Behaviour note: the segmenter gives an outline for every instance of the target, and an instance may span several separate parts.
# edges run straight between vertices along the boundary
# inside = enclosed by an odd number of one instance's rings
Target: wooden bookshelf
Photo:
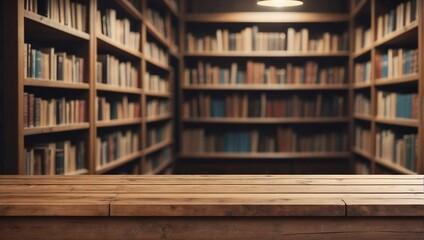
[[[153,145],[145,149],[144,152],[145,155],[148,155],[154,152],[169,146],[173,143],[172,142],[171,140],[166,140],[164,141],[163,141],[159,143]]]
[[[101,121],[97,121],[96,124],[97,127],[112,127],[128,125],[134,125],[139,124],[143,121],[142,120],[141,118],[138,118],[134,119],[125,119],[119,120]]]
[[[412,93],[417,94],[418,98],[417,107],[416,111],[418,116],[422,116],[422,108],[418,107],[423,96],[423,69],[421,66],[423,62],[423,56],[422,51],[424,38],[422,37],[423,27],[423,5],[421,1],[417,1],[417,17],[414,21],[412,18],[409,24],[407,20],[401,24],[397,23],[397,25],[387,31],[379,29],[379,18],[384,19],[384,15],[389,13],[392,9],[396,10],[397,5],[403,3],[405,7],[408,0],[392,2],[390,3],[384,1],[374,0],[365,0],[357,1],[358,5],[354,6],[354,0],[351,0],[351,10],[350,14],[351,22],[351,31],[354,31],[354,26],[363,26],[370,27],[371,31],[371,42],[370,47],[356,53],[352,53],[351,62],[359,62],[366,60],[371,61],[371,82],[364,84],[353,83],[353,95],[367,91],[370,97],[371,116],[364,116],[356,114],[352,116],[353,128],[357,124],[369,127],[372,136],[370,140],[372,152],[368,153],[362,151],[353,146],[352,151],[362,158],[354,159],[359,162],[366,158],[370,163],[369,173],[378,173],[378,169],[384,168],[389,172],[400,174],[420,174],[424,172],[424,162],[422,161],[423,151],[423,130],[424,126],[421,118],[415,119],[386,117],[378,116],[378,109],[379,105],[377,96],[378,92],[401,93]],[[415,170],[411,170],[392,161],[381,159],[376,149],[382,147],[377,140],[377,135],[383,131],[393,131],[396,136],[404,136],[412,134],[416,134],[417,143],[416,156],[413,166]],[[382,54],[387,54],[387,49],[399,49],[397,48],[413,49],[417,48],[419,53],[417,58],[418,70],[416,73],[401,74],[396,77],[382,78],[378,78],[377,71],[381,71],[378,61]],[[395,145],[393,148],[384,150],[385,152],[396,149]],[[383,33],[383,37],[378,38],[379,31]],[[395,141],[402,141],[397,137]],[[351,138],[354,139],[354,130]],[[406,109],[408,106],[401,106]],[[402,70],[406,67],[402,65]]]
[[[25,174],[25,149],[33,144],[67,141],[75,142],[82,141],[85,149],[84,156],[84,168],[65,174],[69,175],[103,174],[129,163],[139,166],[139,173],[147,153],[145,149],[147,123],[164,122],[172,122],[173,118],[169,115],[148,119],[144,115],[147,104],[147,96],[166,99],[172,105],[173,92],[162,93],[150,92],[144,88],[143,83],[144,74],[148,71],[162,74],[167,81],[174,81],[171,77],[169,63],[163,62],[159,63],[146,59],[142,50],[149,34],[149,40],[164,46],[164,50],[169,54],[170,38],[162,36],[146,19],[145,13],[147,6],[158,7],[153,0],[139,0],[136,5],[127,0],[90,1],[86,0],[76,1],[76,3],[84,5],[86,10],[86,32],[53,20],[53,16],[43,15],[24,9],[24,0],[19,0],[9,4],[10,14],[4,17],[5,21],[10,22],[11,29],[7,55],[14,56],[8,76],[15,81],[8,81],[7,86],[10,91],[6,92],[5,96],[15,103],[12,107],[18,109],[8,117],[6,129],[11,129],[4,134],[10,139],[10,145],[13,146],[3,159],[17,159],[8,163],[4,173],[19,174]],[[76,124],[65,124],[52,126],[24,128],[24,95],[27,91],[42,99],[77,98],[85,101],[85,122]],[[24,65],[27,61],[24,55],[26,50],[24,43],[29,43],[37,47],[36,51],[42,48],[54,48],[55,53],[63,52],[83,59],[83,83],[51,80],[47,77],[41,78],[31,78],[24,75]],[[107,164],[102,166],[96,166],[97,143],[96,137],[116,130],[137,132],[139,145],[137,151]],[[130,81],[137,81],[137,88],[125,87],[97,82],[97,67],[98,55],[108,54],[116,58],[121,63],[131,62],[132,71],[137,71],[136,77]],[[116,12],[117,19],[121,20],[125,18],[129,20],[131,32],[140,34],[139,42],[119,42],[103,34],[101,29],[97,29],[96,16],[97,11],[107,9]],[[133,103],[139,104],[141,111],[138,118],[104,121],[97,121],[96,109],[98,105],[95,99],[99,96],[112,101],[126,97]],[[171,25],[171,16],[179,21],[179,15],[169,2],[161,0],[164,7],[165,25]],[[173,53],[178,59],[180,55],[178,50],[173,49]],[[141,46],[138,50],[131,47],[137,45]],[[167,144],[172,144],[172,139],[167,139]],[[174,161],[172,155],[169,165]]]
[[[27,32],[32,35],[33,34],[43,35],[46,34],[52,34],[55,40],[74,38],[81,40],[89,40],[91,36],[87,33],[83,32],[50,19],[33,12],[28,11],[24,10],[25,25],[28,25],[28,28],[25,28],[25,32]],[[55,35],[59,35],[56,38]],[[41,36],[35,36],[38,37],[43,37]]]
[[[234,93],[258,94],[258,92],[271,96],[296,93],[315,94],[339,94],[347,98],[350,87],[349,82],[330,84],[204,84],[187,84],[184,73],[185,69],[196,69],[196,62],[201,61],[217,66],[221,69],[229,69],[229,61],[237,63],[238,67],[247,72],[245,68],[247,60],[264,63],[267,67],[276,64],[280,61],[284,62],[283,67],[288,63],[292,63],[297,66],[301,66],[307,61],[319,62],[324,61],[328,62],[327,67],[332,67],[332,63],[345,67],[346,71],[346,80],[348,80],[348,62],[350,55],[350,50],[325,51],[319,52],[305,50],[301,51],[285,49],[265,51],[251,50],[197,51],[189,50],[186,37],[188,33],[198,34],[201,38],[205,35],[213,37],[216,30],[228,29],[230,35],[239,33],[241,29],[250,28],[257,25],[260,32],[284,32],[292,26],[298,30],[302,28],[307,28],[317,36],[326,32],[333,33],[331,29],[326,29],[327,24],[340,27],[336,33],[341,35],[348,25],[349,21],[349,14],[343,13],[286,12],[282,14],[275,12],[216,12],[212,9],[207,13],[191,9],[189,13],[182,12],[183,28],[180,37],[180,48],[183,53],[183,63],[180,69],[180,98],[179,105],[182,106],[188,98],[200,93],[216,94],[222,96],[227,96]],[[184,141],[182,136],[185,129],[198,128],[213,130],[222,128],[234,130],[244,129],[253,124],[258,131],[265,130],[276,131],[276,127],[282,124],[290,126],[295,125],[311,127],[316,130],[324,126],[330,126],[335,123],[342,129],[348,130],[350,120],[349,116],[337,117],[309,118],[294,117],[274,118],[212,118],[184,117],[180,112],[180,142]],[[181,144],[178,157],[182,164],[187,160],[199,160],[232,159],[256,161],[259,166],[262,159],[312,159],[319,163],[324,159],[338,159],[342,163],[347,161],[350,156],[349,152],[320,152],[316,153],[306,152],[280,153],[258,152],[235,153],[183,152]],[[310,29],[310,23],[317,24],[318,28]],[[246,4],[241,1],[234,1],[238,4]],[[220,133],[225,134],[225,130],[219,130]],[[350,105],[346,101],[346,108]]]
[[[419,122],[418,119],[409,119],[391,118],[377,117],[376,119],[375,117],[375,122],[378,123],[392,125],[404,126],[409,127],[418,127]]]
[[[142,153],[143,152],[139,151],[120,158],[112,161],[106,164],[99,166],[96,167],[96,174],[102,174],[107,172],[122,165],[134,160],[142,157]]]
[[[336,123],[348,123],[349,118],[344,118],[340,117],[334,118],[324,118],[326,117],[320,118],[294,118],[292,117],[280,118],[231,118],[195,118],[181,119],[185,123],[208,123],[231,124],[316,124],[329,123],[327,124]]]
[[[77,124],[66,124],[54,126],[37,127],[29,128],[24,128],[24,135],[27,136],[31,135],[44,134],[61,132],[72,131],[81,130],[85,130],[89,128],[89,123],[81,123]]]
[[[408,75],[394,78],[376,79],[375,80],[375,85],[378,86],[392,85],[414,83],[418,83],[418,82],[420,78],[418,74],[410,74]]]
[[[210,23],[208,22],[219,23],[312,23],[321,22],[325,23],[340,22],[347,22],[350,18],[345,14],[339,14],[311,13],[304,13],[286,12],[282,14],[278,12],[266,12],[265,14],[262,12],[232,12],[230,13],[202,13],[194,14],[196,13],[185,14],[183,18],[185,22],[203,22]]]
[[[39,79],[25,78],[24,81],[24,85],[26,86],[39,87],[54,88],[71,89],[88,90],[89,88],[89,84],[87,83],[73,83],[58,81],[54,81],[43,79]]]
[[[183,89],[189,91],[200,91],[198,90],[207,91],[218,91],[216,90],[223,91],[311,91],[320,90],[324,91],[339,90],[348,90],[350,86],[342,84],[330,84],[326,85],[312,84],[243,84],[223,84],[215,85],[201,84],[203,85],[197,84],[199,85],[194,85],[184,86]]]
[[[147,123],[159,122],[160,121],[170,120],[172,118],[171,114],[165,114],[165,115],[150,117],[149,116],[146,120]]]
[[[96,86],[97,91],[102,91],[109,92],[120,93],[135,94],[140,95],[142,90],[137,88],[122,87],[118,86],[110,85],[101,83],[97,83]]]
[[[118,42],[117,42],[110,38],[102,34],[98,34],[97,37],[97,43],[98,47],[102,49],[106,49],[112,53],[117,55],[130,57],[141,58],[142,56],[141,52],[126,46]]]
[[[350,156],[350,152],[307,152],[301,153],[297,152],[291,153],[269,153],[263,152],[265,153],[201,153],[179,154],[178,158],[189,159],[215,159],[219,160],[220,159],[224,160],[231,159],[258,159],[256,160],[269,159],[281,160],[288,159],[314,159],[318,161],[321,159],[333,159],[343,161]]]
[[[349,56],[349,52],[337,52],[327,53],[311,52],[305,53],[301,52],[281,51],[274,51],[246,52],[230,51],[228,52],[185,52],[183,57],[189,58],[195,57],[214,58],[226,58],[230,57],[237,58],[269,58],[271,57],[278,58],[282,57],[291,58],[344,58]]]

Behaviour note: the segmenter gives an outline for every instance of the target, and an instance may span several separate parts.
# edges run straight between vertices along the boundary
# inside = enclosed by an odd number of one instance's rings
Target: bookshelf
[[[162,55],[173,55],[177,60],[180,54],[171,35],[171,19],[179,21],[178,5],[176,1],[126,0],[93,1],[83,0],[65,0],[63,7],[50,0],[19,0],[10,5],[4,19],[14,29],[7,41],[6,56],[13,56],[5,74],[6,79],[17,79],[17,81],[6,81],[4,87],[11,91],[4,91],[5,97],[14,103],[5,123],[5,137],[8,141],[5,152],[4,172],[18,174],[63,174],[70,175],[132,173],[139,174],[147,173],[152,174],[168,173],[172,171],[174,157],[171,151],[160,158],[151,158],[150,155],[173,147],[173,141],[170,133],[157,144],[147,147],[147,131],[157,125],[166,125],[169,132],[173,131],[173,80],[171,61]],[[159,12],[163,20],[162,25],[154,24],[147,16],[148,9]],[[160,47],[160,54],[156,54],[156,49],[147,54],[146,43],[152,43]],[[160,102],[150,114],[147,112],[149,101]],[[145,78],[148,73],[159,77],[161,79]],[[179,35],[178,25],[173,30],[173,36]]]
[[[318,141],[327,138],[318,131],[323,128],[329,130],[330,126],[340,129],[327,144],[338,141],[347,144],[347,132],[349,128],[349,61],[348,34],[344,32],[349,23],[349,15],[341,13],[288,12],[284,14],[273,12],[221,12],[212,8],[206,13],[196,11],[196,1],[185,1],[185,10],[182,14],[183,21],[180,41],[183,61],[180,67],[179,105],[180,109],[179,127],[180,139],[179,164],[184,166],[185,161],[189,165],[195,161],[200,173],[203,161],[206,167],[216,160],[226,160],[228,169],[243,168],[242,158],[259,165],[261,161],[273,160],[273,166],[292,164],[298,173],[302,172],[301,164],[312,161],[316,164],[332,161],[328,166],[344,167],[349,165],[350,154],[345,146],[329,147],[313,145]],[[284,134],[298,139],[291,150],[284,149]],[[287,109],[300,109],[299,111],[274,113],[273,105],[287,105]],[[323,108],[330,106],[337,114],[328,116]],[[303,36],[305,40],[303,44],[294,44],[294,37]],[[249,76],[250,72],[261,72],[256,76]],[[294,129],[301,129],[295,133],[284,133]],[[258,142],[266,143],[272,147],[261,146]],[[230,4],[241,4],[241,0]],[[336,99],[322,99],[330,96]],[[279,41],[282,37],[288,40]],[[282,136],[277,136],[279,130]],[[306,77],[299,77],[304,73]]]
[[[422,67],[422,56],[420,52],[423,46],[422,29],[422,1],[400,1],[386,2],[374,0],[362,0],[360,1],[351,1],[351,30],[359,28],[371,29],[365,45],[352,54],[351,60],[353,64],[369,62],[367,69],[354,71],[353,98],[354,107],[353,124],[354,130],[352,144],[352,149],[358,173],[367,173],[417,174],[423,173],[423,128],[421,102],[423,96],[422,87]],[[356,42],[361,38],[357,35],[354,40]]]

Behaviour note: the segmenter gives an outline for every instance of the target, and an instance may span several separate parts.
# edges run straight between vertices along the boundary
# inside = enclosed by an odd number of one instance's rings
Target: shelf
[[[151,97],[167,98],[170,98],[171,97],[171,93],[154,92],[144,92],[146,96]]]
[[[280,12],[234,12],[230,13],[212,13],[208,14],[204,13],[200,14],[186,14],[183,19],[187,22],[202,22],[225,23],[314,23],[318,22],[322,23],[333,22],[348,22],[350,17],[346,14],[316,13],[296,12],[284,12],[284,15]]]
[[[170,56],[171,56],[178,59],[180,58],[180,55],[178,51],[178,48],[171,43],[170,48],[169,46],[169,50]]]
[[[384,78],[376,79],[375,81],[375,85],[378,86],[393,85],[397,84],[412,83],[417,82],[418,84],[419,76],[418,74],[410,74],[405,76],[390,78]]]
[[[359,58],[367,54],[371,54],[371,50],[373,49],[373,46],[368,46],[358,51],[353,53],[353,58]]]
[[[134,6],[127,0],[115,0],[115,2],[119,5],[128,13],[135,19],[139,21],[142,21],[143,17],[139,10],[137,10],[135,6]]]
[[[292,153],[269,153],[263,152],[265,153],[184,153],[179,155],[179,158],[184,159],[278,159],[335,159],[350,158],[350,152],[314,152]]]
[[[110,162],[101,166],[97,166],[96,169],[96,174],[101,174],[109,171],[122,165],[132,161],[136,159],[137,158],[141,158],[143,152],[139,151],[126,156],[125,156]]]
[[[172,144],[172,140],[167,140],[163,141],[159,143],[155,144],[152,146],[148,147],[144,150],[144,154],[147,155],[148,155],[159,150],[168,146]]]
[[[281,124],[285,123],[296,124],[310,124],[333,123],[348,123],[349,119],[344,117],[324,118],[310,118],[288,117],[282,118],[199,118],[183,119],[182,121],[186,123],[203,123],[208,124],[206,123],[221,124]]]
[[[100,128],[101,127],[111,127],[127,125],[134,125],[139,124],[141,125],[142,120],[141,118],[137,118],[135,119],[131,119],[117,120],[99,121],[96,122],[96,126]]]
[[[403,42],[408,42],[412,40],[410,39],[416,40],[418,36],[418,21],[413,22],[407,26],[388,34],[381,39],[377,40],[375,43],[375,47],[379,47],[383,45],[388,45],[395,44]]]
[[[368,161],[372,161],[374,159],[373,155],[367,152],[356,147],[355,146],[352,150],[352,152],[358,155],[359,155],[364,158],[370,160]]]
[[[386,160],[379,158],[376,157],[374,161],[378,164],[394,171],[396,171],[403,174],[408,174],[413,175],[417,174],[417,173],[406,168],[397,164],[390,162],[387,160]]]
[[[100,83],[96,83],[96,89],[99,91],[104,91],[120,93],[135,94],[141,94],[142,90],[143,89],[124,87],[117,86],[115,85],[111,85]]]
[[[299,58],[304,57],[312,58],[313,57],[349,57],[349,51],[337,52],[324,53],[316,52],[304,52],[282,51],[227,51],[227,52],[224,51],[220,52],[185,52],[184,55],[186,57],[219,57],[223,58],[232,57],[237,57],[241,58],[250,57],[266,58],[275,57],[290,57],[294,58],[299,57]]]
[[[231,91],[235,90],[248,91],[280,91],[284,90],[288,91],[305,90],[347,90],[349,89],[348,85],[343,84],[323,85],[301,84],[244,84],[235,85],[237,84],[217,85],[209,85],[203,84],[205,85],[198,85],[184,86],[182,90],[190,90],[194,91],[199,90],[208,90],[212,91],[221,90]]]
[[[61,132],[72,131],[88,129],[89,127],[89,123],[80,123],[76,124],[67,124],[52,126],[35,127],[31,128],[24,128],[22,133],[26,136],[40,134],[44,134]]]
[[[374,120],[374,117],[370,115],[361,114],[357,114],[355,113],[354,115],[354,119],[364,121],[370,121]]]
[[[147,172],[148,173],[144,173],[142,174],[152,175],[156,175],[162,172],[168,168],[173,162],[171,158],[170,160],[168,160],[162,163],[157,167],[151,171]]]
[[[165,5],[167,6],[170,11],[175,17],[179,18],[180,16],[177,9],[170,4],[169,0],[164,0]]]
[[[149,33],[157,40],[163,45],[167,47],[165,48],[169,48],[170,44],[168,39],[167,39],[157,30],[156,29],[147,19],[145,22],[146,28],[148,32]]]
[[[25,78],[24,80],[24,84],[25,86],[38,87],[56,88],[69,89],[76,89],[85,90],[89,89],[89,84],[85,83],[76,83],[60,81],[54,81],[45,79],[41,79]]]
[[[157,122],[166,120],[170,120],[172,118],[171,114],[167,114],[165,115],[152,117],[148,117],[146,120],[147,123]]]
[[[396,125],[410,127],[418,127],[419,123],[418,119],[408,119],[390,118],[376,117],[375,121],[378,123],[393,125]]]
[[[31,38],[35,38],[39,40],[46,40],[44,36],[48,36],[49,41],[78,40],[83,40],[87,41],[90,39],[90,35],[88,33],[80,31],[71,27],[67,26],[43,16],[37,14],[26,10],[24,11],[25,25],[25,36],[30,36]]]
[[[97,40],[99,49],[106,50],[109,52],[122,56],[124,56],[134,58],[142,58],[142,56],[141,52],[126,46],[98,32],[97,36]]]
[[[170,71],[170,67],[167,65],[161,63],[155,60],[145,57],[145,59],[147,63],[152,65],[156,67],[169,72]]]
[[[72,176],[83,175],[88,174],[88,170],[86,169],[82,169],[78,170],[64,174],[67,176]]]
[[[364,89],[369,88],[371,87],[371,83],[369,82],[363,82],[361,83],[353,83],[353,88],[356,89]]]
[[[360,0],[360,1],[356,6],[355,5],[353,10],[352,12],[352,16],[354,16],[358,15],[358,14],[364,7],[368,0]]]

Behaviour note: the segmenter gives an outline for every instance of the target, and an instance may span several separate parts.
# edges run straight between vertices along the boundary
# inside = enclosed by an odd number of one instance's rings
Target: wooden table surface
[[[333,219],[331,226],[350,220],[361,219],[362,228],[367,229],[367,221],[382,222],[396,232],[391,221],[399,220],[412,221],[403,231],[409,239],[424,236],[424,176],[362,175],[202,175],[188,176],[184,175],[164,176],[0,176],[0,234],[11,237],[20,235],[11,228],[30,228],[32,219],[49,219],[51,225],[60,224],[60,220],[84,219],[93,223],[103,221],[112,222],[118,227],[120,222],[125,221],[127,226],[131,226],[130,219],[143,219],[151,223],[161,218],[171,227],[170,219],[176,224],[182,224],[182,218],[186,221],[211,219],[205,226],[212,226],[210,221],[220,219],[219,224],[227,222],[227,226],[242,219],[251,221],[268,219],[272,217],[287,225],[287,219],[307,221],[315,219],[321,221],[321,229],[324,222]],[[189,236],[172,235],[168,228],[169,239],[183,239]],[[260,224],[264,229],[277,226],[270,223],[266,226]],[[202,239],[215,239],[210,235],[206,234]],[[84,232],[86,239],[96,239]],[[110,233],[102,237],[114,239]],[[241,226],[249,226],[249,222],[244,222]],[[246,230],[258,229],[257,225]],[[243,239],[249,239],[248,235],[243,235]],[[339,230],[350,225],[346,223]]]

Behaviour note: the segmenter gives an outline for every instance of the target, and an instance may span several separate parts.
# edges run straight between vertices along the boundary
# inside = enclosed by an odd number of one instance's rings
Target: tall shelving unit
[[[408,9],[407,5],[409,1],[395,1],[388,3],[376,0],[363,0],[359,1],[351,1],[351,19],[353,28],[362,26],[370,29],[369,44],[361,49],[358,49],[352,53],[352,60],[354,64],[370,60],[369,79],[365,82],[363,76],[354,76],[359,82],[353,82],[354,98],[360,94],[368,96],[366,111],[362,111],[365,105],[355,105],[353,120],[355,129],[359,126],[365,129],[366,133],[358,130],[353,134],[352,149],[359,173],[377,173],[418,174],[423,173],[423,111],[422,107],[423,91],[423,83],[422,55],[423,39],[422,35],[423,29],[423,5],[421,1],[416,1],[416,19],[405,20]],[[414,104],[403,102],[395,106],[397,100],[393,100],[389,105],[383,105],[382,98],[390,93],[397,94],[396,99],[401,94],[413,94],[412,100]],[[416,69],[409,72],[410,65],[414,65],[411,61],[411,56],[401,54],[411,49],[417,49],[416,62]],[[399,18],[394,17],[393,22],[387,27],[382,16],[386,14],[390,15],[391,10],[393,15]],[[387,70],[391,65],[395,65],[396,61],[400,62],[401,70]],[[393,131],[394,139],[390,139],[386,142],[380,139],[384,134],[391,135]],[[388,32],[381,30],[381,26],[391,28]],[[401,49],[398,55],[394,54],[392,59],[390,51],[396,52]],[[387,76],[381,76],[383,71],[391,71]],[[407,117],[403,111],[412,111]],[[405,144],[407,150],[401,150]],[[413,134],[412,140],[407,138]],[[383,146],[388,143],[392,146]],[[405,153],[410,155],[403,157]],[[389,155],[381,156],[388,153]]]
[[[146,41],[157,42],[168,55],[172,48],[172,54],[178,57],[179,53],[172,43],[170,35],[171,15],[178,19],[178,12],[173,1],[166,0],[156,1],[145,0],[73,1],[68,2],[82,4],[86,10],[86,31],[81,31],[61,23],[52,17],[40,15],[48,1],[39,0],[38,12],[30,11],[28,5],[31,1],[19,0],[7,6],[11,13],[5,16],[13,30],[7,40],[8,48],[5,54],[11,56],[5,84],[5,98],[13,102],[6,120],[4,136],[8,141],[5,153],[5,173],[26,174],[29,168],[25,154],[26,149],[32,146],[39,147],[46,143],[69,140],[73,141],[81,140],[79,147],[83,148],[82,166],[74,170],[56,174],[78,175],[83,174],[128,173],[158,174],[171,171],[174,158],[172,151],[161,158],[148,158],[153,154],[173,145],[172,135],[147,147],[148,138],[147,131],[148,127],[157,123],[168,123],[171,133],[173,126],[172,116],[173,102],[172,85],[173,81],[169,61],[146,56]],[[23,67],[27,65],[26,42],[36,49],[54,48],[55,53],[62,52],[83,60],[82,82],[71,82],[30,75]],[[84,100],[84,113],[77,113],[84,116],[83,121],[61,124],[40,124],[28,126],[28,121],[23,119],[29,109],[26,102],[31,94],[35,97],[51,99],[62,98]],[[130,31],[140,34],[131,44],[128,39],[118,41],[120,34],[112,38],[97,28],[104,23],[97,20],[97,12],[101,11],[101,15],[106,14],[106,9],[113,10],[109,14],[119,20],[128,19]],[[148,7],[159,9],[163,15],[167,33],[160,33],[146,16]],[[155,89],[156,85],[145,79],[146,74],[151,68],[153,72],[160,72],[164,84],[170,86],[166,89]],[[117,132],[123,133],[128,130],[134,135],[119,147],[123,148],[134,143],[131,148],[116,150],[115,140],[124,136],[102,137]],[[163,99],[168,108],[159,113],[147,113],[149,99]],[[128,67],[120,72],[115,69],[109,71],[118,71],[117,77],[108,78],[104,75],[111,67],[114,60]],[[109,59],[103,73],[97,66],[103,56],[114,57],[113,61]],[[112,145],[107,151],[99,150],[102,143]],[[100,111],[99,103],[101,98],[106,107]],[[99,156],[105,153],[107,160],[100,160]],[[140,47],[129,46],[134,43]],[[113,160],[110,155],[117,156]],[[56,152],[54,147],[50,152]]]
[[[183,165],[187,162],[196,165],[195,171],[210,167],[212,169],[217,165],[225,163],[227,169],[242,169],[253,163],[257,166],[261,163],[266,163],[276,166],[277,172],[298,173],[310,171],[301,168],[300,164],[336,166],[327,168],[327,174],[333,169],[347,171],[344,167],[349,165],[350,154],[347,148],[340,151],[307,151],[303,150],[291,151],[256,151],[231,149],[211,151],[185,150],[186,145],[206,141],[207,136],[197,139],[184,136],[186,130],[195,128],[203,129],[210,134],[228,131],[247,131],[254,129],[270,133],[276,132],[278,128],[293,127],[315,131],[321,128],[329,129],[335,126],[347,135],[349,127],[348,95],[349,91],[348,79],[349,51],[318,52],[277,50],[273,51],[189,51],[187,44],[187,34],[193,32],[196,39],[207,36],[215,36],[215,32],[219,29],[229,29],[229,33],[237,33],[248,27],[258,26],[259,32],[285,32],[292,26],[298,31],[303,28],[308,28],[311,36],[315,37],[327,31],[331,33],[342,34],[342,29],[347,29],[349,18],[347,14],[340,13],[286,13],[282,14],[277,12],[233,12],[201,13],[183,11],[182,19],[181,46],[183,54],[183,62],[180,68],[180,104],[181,108],[179,129],[180,135],[180,150],[178,156],[179,164]],[[270,98],[286,95],[306,94],[315,97],[320,94],[342,96],[344,100],[343,107],[346,111],[340,115],[334,116],[307,117],[303,116],[281,117],[236,117],[190,116],[187,112],[192,98],[201,95],[218,96],[226,96],[234,94],[254,95],[257,91]],[[321,59],[330,62],[326,67],[337,66],[345,66],[346,74],[346,82],[330,84],[192,84],[188,78],[187,69],[191,70],[197,68],[200,61],[205,65],[210,63],[212,67],[217,66],[221,69],[226,68],[230,70],[232,63],[237,63],[239,69],[246,71],[246,65],[247,61],[264,62],[267,68],[277,62],[291,63],[303,66],[308,61],[315,61],[320,63]],[[204,108],[208,108],[207,104],[198,107],[200,112]],[[221,169],[217,172],[227,172]],[[215,142],[224,141],[225,138]]]

